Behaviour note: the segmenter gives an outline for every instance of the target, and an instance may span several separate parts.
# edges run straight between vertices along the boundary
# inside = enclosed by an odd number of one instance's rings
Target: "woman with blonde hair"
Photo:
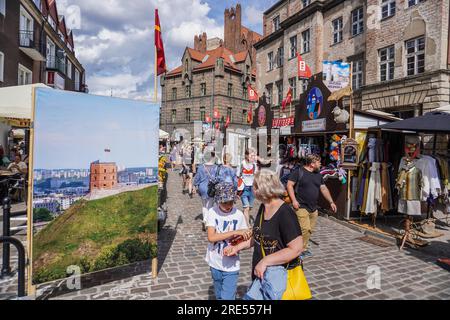
[[[254,247],[252,267],[254,280],[244,299],[249,300],[281,300],[286,289],[287,275],[287,268],[296,267],[301,263],[299,258],[303,247],[303,242],[300,225],[295,213],[290,206],[280,199],[284,194],[285,190],[277,174],[267,169],[263,169],[255,175],[253,187],[256,198],[262,202],[253,227],[253,237],[249,240],[234,246],[227,247],[223,253],[228,256],[233,256],[246,249]]]

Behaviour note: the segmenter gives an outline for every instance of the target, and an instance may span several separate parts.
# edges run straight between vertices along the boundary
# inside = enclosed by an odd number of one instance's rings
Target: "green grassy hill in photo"
[[[157,186],[152,186],[141,190],[123,193],[98,200],[89,201],[81,200],[72,205],[68,210],[45,227],[34,236],[33,267],[33,283],[38,284],[67,277],[66,271],[68,266],[75,265],[79,266],[82,273],[92,272],[146,260],[157,256]]]

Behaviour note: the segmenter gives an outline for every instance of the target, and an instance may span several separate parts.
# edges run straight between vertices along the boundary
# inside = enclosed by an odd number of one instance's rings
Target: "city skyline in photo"
[[[105,162],[115,162],[119,168],[152,168],[157,167],[158,150],[158,137],[154,136],[153,132],[158,132],[159,120],[159,108],[151,104],[132,100],[114,99],[98,96],[79,94],[71,94],[43,89],[38,89],[36,95],[34,161],[34,168],[42,170],[52,170],[89,169],[91,163],[96,161]]]

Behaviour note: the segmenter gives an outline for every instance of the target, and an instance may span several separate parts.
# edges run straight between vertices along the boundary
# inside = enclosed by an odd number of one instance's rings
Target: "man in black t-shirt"
[[[320,173],[321,163],[321,158],[317,155],[308,155],[306,158],[306,165],[293,172],[289,178],[287,189],[298,218],[302,231],[304,249],[303,256],[310,256],[313,254],[307,249],[309,240],[317,222],[318,216],[318,201],[320,192],[330,204],[332,210],[335,214],[337,212],[337,208],[328,189],[324,183],[323,177]]]

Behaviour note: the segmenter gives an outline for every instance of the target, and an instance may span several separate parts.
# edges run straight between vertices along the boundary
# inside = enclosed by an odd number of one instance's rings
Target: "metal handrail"
[[[11,237],[1,236],[0,239],[0,244],[3,243],[11,244],[15,246],[18,252],[18,297],[25,297],[25,250],[23,245],[18,239]]]

